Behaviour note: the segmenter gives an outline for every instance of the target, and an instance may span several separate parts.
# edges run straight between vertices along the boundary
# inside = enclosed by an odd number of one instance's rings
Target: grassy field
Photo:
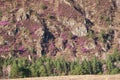
[[[12,80],[120,80],[120,75],[77,75],[75,76],[61,76],[47,77],[42,77],[30,78],[26,78],[22,79],[24,78],[18,79],[9,79]]]

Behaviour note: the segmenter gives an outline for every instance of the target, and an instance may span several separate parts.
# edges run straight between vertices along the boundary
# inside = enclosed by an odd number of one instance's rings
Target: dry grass
[[[77,75],[75,76],[62,76],[48,77],[42,77],[30,78],[26,78],[22,79],[24,78],[18,79],[9,79],[12,80],[120,80],[120,75]]]

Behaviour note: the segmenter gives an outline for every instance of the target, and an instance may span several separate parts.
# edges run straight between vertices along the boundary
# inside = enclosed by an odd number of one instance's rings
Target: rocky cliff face
[[[28,57],[28,56],[35,57],[39,57],[43,55],[45,55],[53,57],[63,57],[68,60],[73,60],[77,58],[81,59],[81,60],[85,58],[90,58],[94,56],[96,56],[99,58],[105,59],[107,54],[112,53],[116,47],[119,51],[120,41],[119,33],[120,29],[119,30],[120,22],[120,0],[28,0],[21,0],[23,1],[17,0],[18,1],[12,0],[1,0],[0,3],[0,52],[1,56],[13,56],[19,57],[23,56]]]

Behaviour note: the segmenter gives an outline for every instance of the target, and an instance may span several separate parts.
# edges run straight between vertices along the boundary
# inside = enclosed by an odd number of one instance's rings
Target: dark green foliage
[[[113,54],[109,55],[108,54],[106,65],[107,63],[108,73],[111,74],[115,74],[120,73],[120,68],[115,66],[114,63],[116,62],[120,62],[120,51],[119,53],[118,49],[115,49]]]
[[[54,65],[54,66],[56,69],[55,68],[56,72],[55,70],[56,74],[55,72],[56,75],[60,75],[61,72],[62,74],[62,68],[61,61],[62,60],[59,59],[55,60]]]
[[[50,58],[46,58],[46,63],[45,63],[47,74],[48,75],[52,75],[52,66],[53,64],[51,59]]]
[[[7,65],[5,66],[12,64],[14,60],[14,58],[12,57],[8,57],[6,60],[5,58],[4,65]]]
[[[11,74],[11,78],[18,77],[18,78],[21,77],[29,77],[31,75],[31,71],[30,71],[28,66],[30,65],[27,61],[27,59],[23,58],[18,58],[20,59],[13,60],[12,65]]]
[[[2,58],[0,58],[0,76],[2,76],[2,66],[4,63],[4,59]]]
[[[0,18],[2,16],[2,12],[0,10]]]
[[[41,65],[39,69],[39,76],[47,76],[47,71],[45,66],[43,65]]]
[[[41,58],[30,61],[29,61],[25,58],[10,58],[6,59],[0,58],[1,63],[0,64],[0,76],[2,76],[2,69],[3,65],[7,65],[5,66],[11,65],[11,71],[10,76],[11,78],[15,78],[32,77],[48,76],[52,76],[69,75],[76,75],[93,74],[102,74],[103,72],[102,65],[103,63],[100,61],[95,57],[91,60],[86,60],[86,59],[81,62],[80,62],[78,58],[78,60],[69,62],[70,61],[66,61],[62,58],[56,59],[52,59],[44,56],[42,57]],[[116,50],[115,49],[114,54],[108,56],[108,57],[104,64],[105,64],[107,64],[107,68],[108,74],[115,74],[120,73],[120,68],[115,65],[114,66],[114,62],[118,62],[120,61],[119,52],[120,51]]]
[[[92,67],[90,61],[85,60],[82,62],[83,74],[92,74]]]
[[[99,40],[103,42],[104,44],[106,42],[105,39],[106,34],[104,30],[101,30],[99,37]]]
[[[81,66],[80,64],[77,60],[77,62],[72,62],[70,65],[70,74],[73,75],[78,75],[83,74],[82,64]]]
[[[30,72],[29,68],[24,67],[20,67],[19,70],[20,75],[21,73],[21,77],[30,77],[31,73],[31,70]]]
[[[92,68],[92,73],[95,74],[102,73],[102,63],[99,61],[98,60],[96,57],[94,57],[91,62]]]
[[[55,73],[53,74],[60,75],[67,75],[69,70],[68,65],[69,67],[69,63],[67,63],[64,59],[60,58],[62,59],[57,59],[53,62],[54,64],[54,69]]]
[[[88,37],[92,38],[93,40],[95,36],[95,35],[93,30],[88,30]]]
[[[53,62],[52,64],[52,60],[50,58],[42,57],[40,58],[33,63],[30,68],[31,72],[31,74],[33,77],[38,76],[48,76],[49,74],[49,77],[52,73],[52,67],[51,69]]]
[[[112,39],[113,41],[114,35],[114,31],[112,30],[108,30],[107,32],[103,30],[102,29],[99,35],[99,40],[103,43],[107,43],[108,45],[110,48],[112,46]],[[107,42],[111,42],[111,43],[109,43]]]
[[[101,61],[99,61],[95,56],[92,60],[88,61],[90,60],[83,60],[81,64],[79,61],[79,60],[72,62],[65,61],[65,60],[61,58],[53,60],[49,58],[45,57],[42,57],[38,59],[31,64],[29,64],[31,63],[26,61],[28,60],[24,59],[16,60],[16,64],[15,61],[12,66],[12,68],[14,68],[12,72],[11,70],[11,77],[27,77],[31,76],[34,77],[39,76],[37,77],[42,76],[52,76],[67,75],[74,75],[89,74],[101,74],[103,73],[102,69],[102,65]],[[114,66],[114,62],[113,64],[114,59],[111,55],[109,56],[108,57],[106,63],[108,68],[108,72],[109,74],[113,74],[120,73],[120,69]]]
[[[19,70],[19,68],[17,64],[17,61],[14,61],[12,65],[11,73],[10,77],[11,75],[11,78],[18,77],[16,78],[20,77]]]
[[[34,64],[32,64],[30,68],[31,72],[31,76],[34,77],[38,76],[38,70],[36,69],[38,69],[36,65]]]
[[[112,74],[116,74],[120,73],[120,69],[119,68],[115,68],[109,73]]]
[[[37,60],[31,65],[30,70],[31,70],[31,74],[33,77],[38,76],[40,76],[40,70],[39,70],[41,65],[43,65],[44,61],[43,63],[42,58],[41,58]]]
[[[115,62],[116,61],[120,61],[120,51],[119,53],[118,49],[115,49],[113,54],[111,55]]]
[[[65,0],[68,2],[73,3],[75,1],[73,0]]]
[[[110,25],[111,24],[111,20],[109,16],[105,16],[103,15],[99,18],[104,21],[105,21],[107,25]]]
[[[110,54],[107,59],[107,63],[106,61],[107,65],[109,75],[115,67],[113,61],[113,59]]]
[[[43,9],[44,10],[48,8],[45,4],[41,4],[40,6],[42,10]]]
[[[48,18],[50,19],[54,19],[56,18],[52,15],[48,15]]]

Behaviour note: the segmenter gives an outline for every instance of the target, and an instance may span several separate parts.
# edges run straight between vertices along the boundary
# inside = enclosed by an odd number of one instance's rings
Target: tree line
[[[6,66],[11,65],[10,78],[17,78],[30,77],[34,77],[49,76],[53,76],[70,75],[77,75],[94,74],[104,74],[105,70],[104,72],[103,65],[106,65],[106,70],[107,74],[115,74],[120,73],[120,67],[117,66],[113,63],[119,63],[120,61],[120,55],[117,51],[115,52],[113,53],[115,54],[109,55],[108,56],[106,60],[99,60],[98,58],[94,57],[94,58],[90,60],[86,60],[86,59],[81,62],[78,60],[80,59],[78,59],[74,61],[67,61],[61,58],[56,59],[52,59],[48,57],[46,57],[44,56],[38,59],[34,59],[31,61],[30,61],[26,58],[12,58],[14,57],[3,59],[5,58],[0,58],[0,76],[3,76],[3,65]]]

